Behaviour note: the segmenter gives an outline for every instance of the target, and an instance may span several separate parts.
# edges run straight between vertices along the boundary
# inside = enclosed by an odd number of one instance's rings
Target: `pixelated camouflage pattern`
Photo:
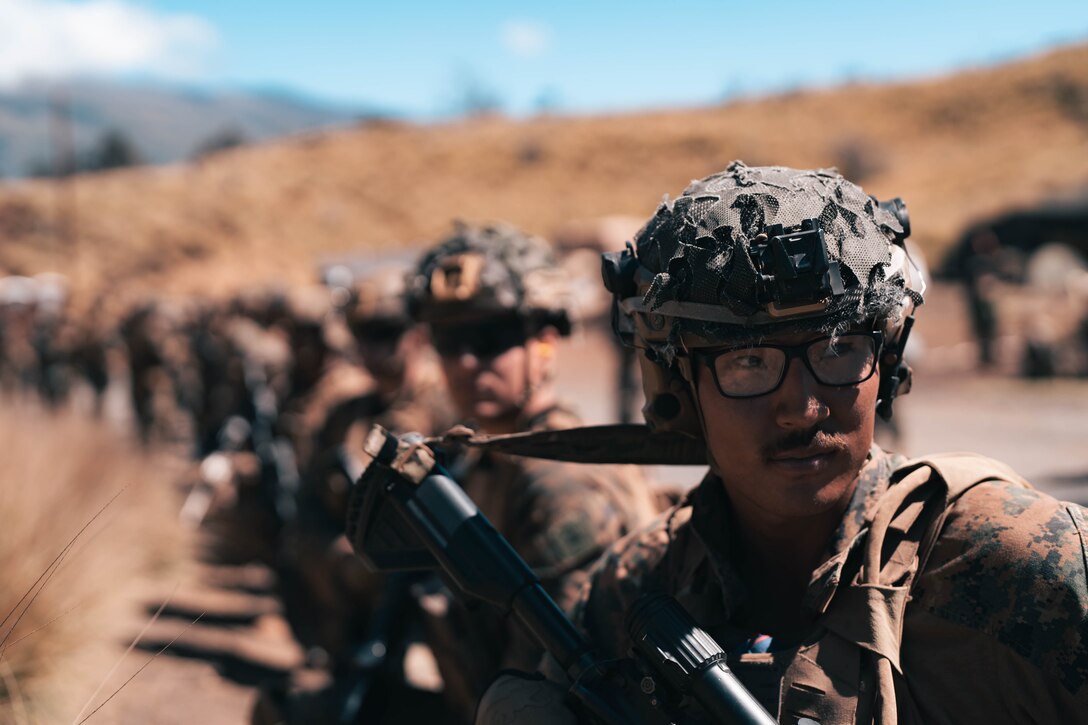
[[[647,481],[632,466],[588,466],[473,451],[467,452],[467,460],[453,467],[453,473],[487,518],[536,572],[545,588],[563,607],[573,604],[562,596],[574,588],[566,583],[617,539],[649,522],[658,512],[657,501]],[[427,623],[428,643],[434,651],[450,702],[470,721],[479,698],[501,668],[533,669],[543,652],[514,619],[484,606],[469,606],[449,597],[440,606],[432,607]],[[578,417],[559,407],[524,423],[524,430],[543,430],[578,425]]]
[[[951,721],[966,721],[968,712],[977,721],[1088,722],[1088,593],[1085,510],[1031,489],[1016,488],[998,480],[980,484],[966,493],[951,510],[923,573],[917,578],[911,608],[917,616],[907,618],[904,641],[969,641],[969,646],[942,649],[940,677],[925,652],[904,647],[903,666],[912,684],[923,719],[936,722],[943,712],[952,714]],[[946,676],[954,672],[976,672],[978,677],[967,686],[960,678]],[[984,694],[984,702],[971,701]]]
[[[823,563],[814,571],[804,605],[819,616],[817,631],[797,649],[730,657],[730,667],[772,713],[791,724],[805,717],[820,723],[1088,722],[1088,586],[1083,509],[1032,490],[1002,464],[965,453],[946,467],[904,475],[903,460],[874,449]],[[673,595],[727,651],[750,634],[731,627],[729,621],[744,601],[744,583],[730,562],[729,503],[721,481],[711,475],[678,507],[610,549],[592,569],[570,614],[602,657],[625,657],[630,646],[623,615],[639,595],[654,588]],[[869,585],[858,570],[872,532],[880,532],[882,564]],[[552,678],[562,680],[553,663],[544,668]],[[936,536],[932,547],[921,543]]]

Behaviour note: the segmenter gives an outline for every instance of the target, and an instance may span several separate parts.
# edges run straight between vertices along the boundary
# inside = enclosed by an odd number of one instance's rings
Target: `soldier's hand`
[[[481,699],[476,712],[475,725],[576,725],[577,718],[565,704],[566,691],[558,685],[546,679],[538,673],[506,671],[493,682]]]

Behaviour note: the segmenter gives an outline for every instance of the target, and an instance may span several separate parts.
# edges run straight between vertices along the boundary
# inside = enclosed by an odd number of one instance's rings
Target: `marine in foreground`
[[[650,591],[672,595],[727,652],[730,669],[782,723],[1088,722],[1088,589],[1085,510],[1039,493],[1003,464],[971,454],[945,454],[909,461],[873,446],[875,416],[889,416],[894,398],[910,389],[910,372],[901,355],[925,286],[903,247],[910,223],[901,201],[881,203],[835,173],[737,164],[693,184],[676,200],[666,201],[636,237],[634,248],[605,258],[605,281],[617,299],[617,331],[640,350],[649,424],[658,430],[687,433],[705,442],[710,472],[685,500],[650,527],[617,543],[595,566],[570,614],[602,657],[626,658],[633,646],[623,622],[631,604]],[[561,670],[545,660],[551,683],[505,674],[487,691],[476,722],[561,722],[575,719],[564,707]]]

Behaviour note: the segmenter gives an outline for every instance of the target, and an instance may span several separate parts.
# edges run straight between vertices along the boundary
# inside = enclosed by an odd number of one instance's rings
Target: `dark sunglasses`
[[[453,357],[467,353],[480,358],[489,358],[494,357],[514,347],[524,345],[527,339],[524,323],[520,320],[503,321],[453,325],[431,325],[431,338],[434,349],[443,357]]]
[[[388,322],[372,321],[351,325],[351,331],[354,337],[361,343],[371,343],[375,344],[390,343],[396,343],[407,330],[407,326]]]

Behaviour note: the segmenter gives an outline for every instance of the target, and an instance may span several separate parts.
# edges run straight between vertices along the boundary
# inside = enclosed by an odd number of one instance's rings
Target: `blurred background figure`
[[[999,242],[997,237],[991,230],[983,229],[973,234],[970,241],[971,254],[968,260],[964,283],[971,323],[978,345],[978,362],[981,367],[991,367],[995,361],[994,347],[998,326],[996,305],[997,285]]]
[[[332,288],[345,290],[341,306],[357,362],[372,380],[366,391],[328,408],[314,445],[316,453],[306,471],[298,498],[298,515],[286,529],[277,568],[287,621],[307,653],[308,669],[266,684],[254,710],[254,722],[280,722],[433,720],[449,717],[435,691],[441,684],[431,655],[419,645],[419,623],[409,589],[416,577],[405,575],[386,577],[367,571],[344,536],[348,491],[367,463],[361,455],[366,435],[375,423],[392,430],[433,435],[445,431],[455,420],[434,352],[408,315],[405,293],[406,266],[392,265],[369,269],[347,279],[340,273],[332,277]]]
[[[977,343],[979,365],[984,368],[998,367],[1032,379],[1082,375],[1085,349],[1079,333],[1080,325],[1088,311],[1082,281],[1088,268],[1088,192],[1079,192],[1048,200],[1038,206],[1011,210],[972,224],[946,255],[943,272],[963,283],[971,325]]]

